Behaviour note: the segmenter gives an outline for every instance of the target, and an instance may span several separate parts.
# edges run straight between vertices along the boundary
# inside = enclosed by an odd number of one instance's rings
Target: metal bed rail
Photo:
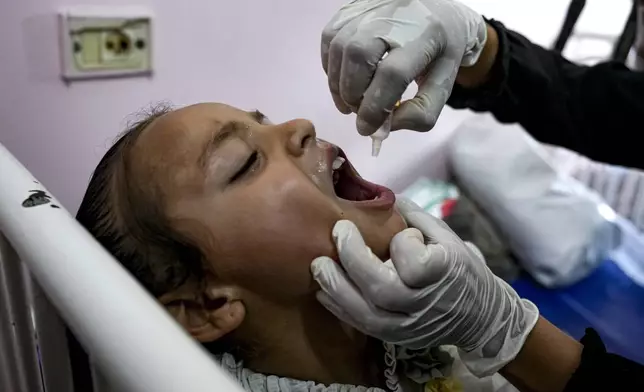
[[[51,391],[64,392],[73,391],[64,327],[57,314],[65,321],[113,388],[118,391],[145,392],[201,392],[224,391],[239,392],[242,388],[224,373],[210,358],[207,352],[191,339],[157,303],[80,225],[7,149],[0,144],[0,272],[0,378],[2,391],[23,392]]]

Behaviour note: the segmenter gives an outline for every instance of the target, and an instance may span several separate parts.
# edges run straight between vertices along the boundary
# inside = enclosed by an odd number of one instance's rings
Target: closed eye
[[[238,180],[251,171],[252,168],[254,167],[258,160],[258,151],[254,151],[249,157],[244,164],[230,179],[230,184]]]

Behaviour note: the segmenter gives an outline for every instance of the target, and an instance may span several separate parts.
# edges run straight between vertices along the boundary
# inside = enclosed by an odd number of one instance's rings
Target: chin
[[[390,245],[392,240],[395,235],[407,228],[406,222],[404,220],[397,210],[393,209],[391,216],[384,225],[380,225],[364,230],[363,235],[365,242],[371,249],[374,254],[379,257],[383,261],[390,259]]]

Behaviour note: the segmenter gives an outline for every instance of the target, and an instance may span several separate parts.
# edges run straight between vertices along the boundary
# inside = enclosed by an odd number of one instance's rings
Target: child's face
[[[314,258],[323,255],[335,257],[336,253],[331,236],[332,227],[339,219],[348,219],[356,224],[374,253],[383,258],[388,257],[388,247],[393,236],[406,226],[395,209],[391,191],[366,185],[361,195],[352,186],[349,171],[344,172],[334,190],[332,163],[341,152],[333,145],[317,139],[313,125],[305,120],[294,120],[278,125],[271,124],[256,113],[243,111],[226,105],[209,103],[196,105],[174,111],[160,118],[141,134],[132,152],[134,174],[143,181],[151,177],[164,197],[164,208],[174,227],[196,241],[205,254],[208,265],[218,278],[277,301],[292,301],[301,296],[308,296],[317,289],[308,269]],[[340,198],[335,191],[349,199],[370,199],[379,194],[379,200],[361,203]]]

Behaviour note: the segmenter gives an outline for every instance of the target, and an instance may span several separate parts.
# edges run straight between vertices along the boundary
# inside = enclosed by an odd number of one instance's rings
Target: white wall
[[[401,188],[409,179],[398,175],[401,169],[438,153],[432,147],[446,136],[463,118],[464,113],[446,109],[432,135],[396,134],[385,142],[381,156],[376,162],[369,157],[370,142],[355,133],[354,119],[337,113],[329,96],[319,58],[319,34],[325,23],[344,0],[218,0],[139,0],[134,4],[149,7],[155,14],[155,72],[154,77],[82,82],[66,86],[59,79],[58,52],[55,15],[60,6],[81,5],[132,5],[132,0],[3,0],[0,7],[0,140],[73,212],[78,206],[91,171],[113,139],[124,127],[129,115],[152,102],[168,100],[180,105],[204,101],[219,101],[245,108],[258,108],[277,121],[300,117],[313,120],[321,136],[340,144],[365,176]],[[541,43],[549,45],[558,30],[568,2],[557,0],[527,1],[471,0],[466,2],[489,16],[496,17]],[[605,4],[591,25],[619,30],[623,21],[626,0],[589,2]],[[617,21],[611,24],[606,21],[607,15]],[[433,163],[423,163],[428,169]]]

